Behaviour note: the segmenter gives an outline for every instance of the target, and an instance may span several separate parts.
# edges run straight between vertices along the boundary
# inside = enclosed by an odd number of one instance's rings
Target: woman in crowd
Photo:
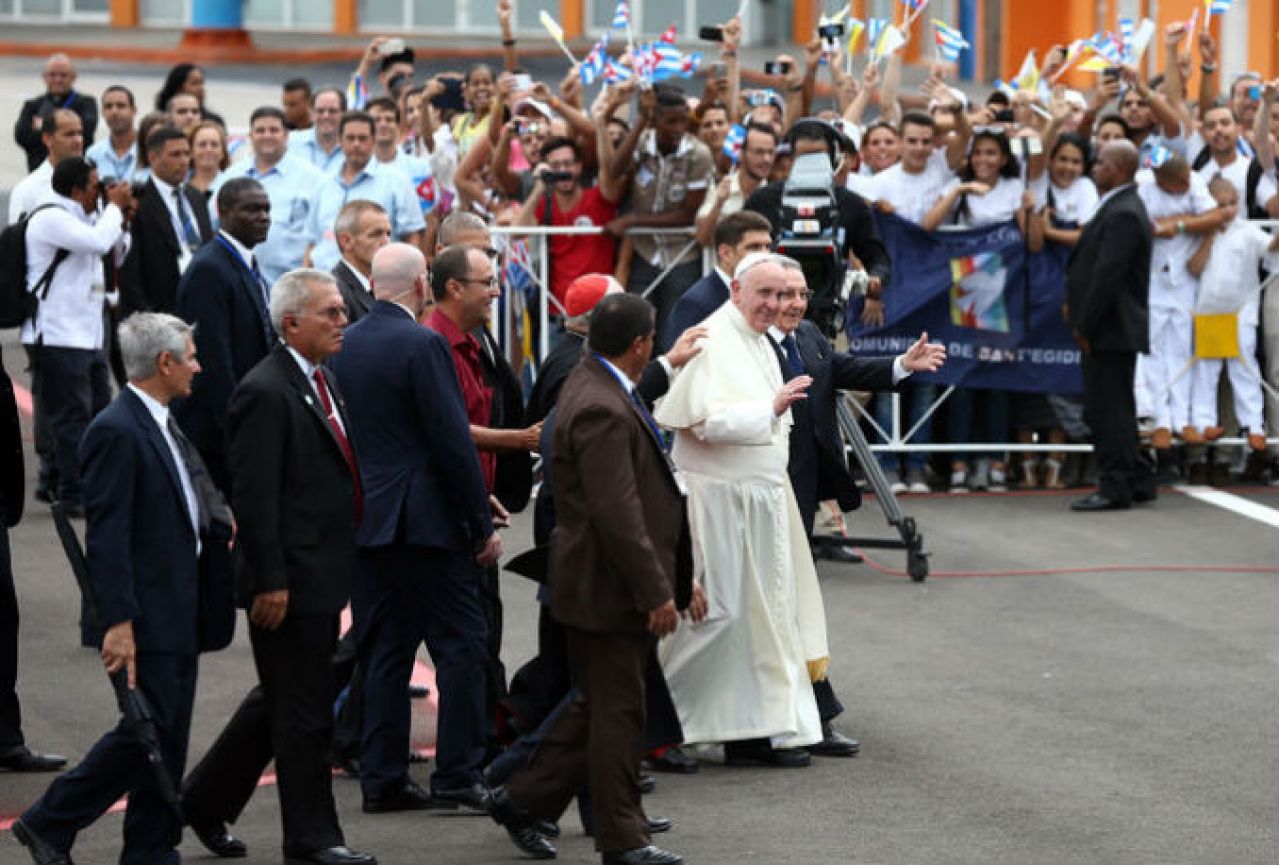
[[[456,141],[460,157],[464,157],[476,141],[487,133],[489,121],[495,107],[494,92],[495,82],[492,70],[487,64],[476,64],[468,70],[464,79],[463,92],[468,110],[454,119],[452,127],[453,136]]]
[[[160,111],[167,111],[170,98],[179,93],[188,93],[194,95],[199,101],[202,119],[216,121],[225,128],[225,122],[221,116],[207,108],[205,101],[205,71],[200,67],[191,63],[180,63],[171,68],[161,89],[155,99],[155,108]]]
[[[200,120],[188,133],[192,157],[192,167],[189,185],[203,193],[206,199],[210,199],[212,186],[219,174],[230,165],[224,128],[218,123],[210,120]]]

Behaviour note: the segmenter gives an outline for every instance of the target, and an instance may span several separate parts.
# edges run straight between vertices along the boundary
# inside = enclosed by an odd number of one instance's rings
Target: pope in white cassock
[[[688,487],[695,571],[708,597],[709,611],[702,623],[683,627],[662,642],[658,652],[688,742],[726,742],[726,757],[733,763],[734,746],[748,757],[776,763],[769,755],[822,740],[822,728],[810,681],[824,674],[828,659],[824,612],[819,584],[787,472],[791,404],[802,397],[812,379],[801,375],[784,384],[767,331],[777,320],[786,275],[778,256],[752,253],[739,264],[731,287],[732,299],[703,322],[709,331],[700,353],[681,372],[654,413],[659,424],[675,431],[672,457]]]

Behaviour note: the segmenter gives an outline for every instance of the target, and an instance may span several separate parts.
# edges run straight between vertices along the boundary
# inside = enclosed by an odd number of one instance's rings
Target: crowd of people
[[[372,863],[375,857],[347,848],[329,783],[334,764],[360,778],[365,813],[461,808],[489,813],[526,855],[552,859],[559,818],[574,797],[606,863],[678,863],[649,841],[672,823],[643,813],[650,771],[696,772],[683,742],[722,743],[729,765],[805,766],[815,755],[852,757],[860,746],[831,725],[839,714],[814,558],[857,559],[817,518],[857,508],[859,493],[835,414],[843,391],[868,392],[868,415],[887,430],[898,394],[915,443],[1094,442],[1099,488],[1075,509],[1114,510],[1154,498],[1155,468],[1209,480],[1211,443],[1236,429],[1249,473],[1268,474],[1264,392],[1279,384],[1279,293],[1262,294],[1262,268],[1279,269],[1279,241],[1248,220],[1278,217],[1279,81],[1243,74],[1219,100],[1214,39],[1198,35],[1199,94],[1186,93],[1194,63],[1182,25],[1166,31],[1163,73],[1147,80],[1133,65],[1108,70],[1089,94],[1045,84],[969,101],[938,63],[916,93],[903,90],[900,54],[868,63],[860,78],[819,38],[761,72],[739,67],[740,20],[727,21],[700,94],[635,74],[588,94],[576,65],[554,89],[521,69],[508,0],[499,0],[504,68],[481,65],[415,82],[415,53],[400,40],[374,39],[345,87],[285,81],[280,104],[254,108],[243,136],[208,107],[203,69],[174,66],[144,117],[126,86],[82,95],[68,57],[47,60],[44,93],[25,104],[14,130],[31,172],[10,195],[9,221],[24,243],[22,288],[39,302],[22,326],[36,405],[37,497],[86,522],[87,557],[99,621],[82,618],[82,640],[147,696],[162,730],[163,768],[181,794],[169,802],[123,729],[108,734],[15,823],[14,832],[38,863],[68,863],[74,836],[128,791],[123,862],[175,862],[184,823],[218,857],[245,856],[246,843],[229,833],[269,761],[276,763],[287,862]],[[813,158],[830,170],[839,270],[858,273],[863,297],[849,326],[881,327],[895,292],[909,291],[875,226],[888,213],[930,231],[1011,223],[1031,250],[1074,248],[1058,292],[1084,356],[1084,397],[957,387],[938,413],[936,373],[947,353],[923,334],[896,358],[854,358],[810,319],[826,293],[803,263],[784,253],[784,181]],[[197,767],[185,774],[187,742],[206,618],[231,588],[246,611],[258,681]],[[919,450],[881,455],[895,493],[1062,487],[1082,478],[1058,453],[928,459]],[[537,481],[536,550],[507,565],[541,583],[538,656],[510,676],[501,664],[500,528],[529,502]],[[410,775],[408,675],[422,642],[435,663],[440,702],[436,764],[426,787]],[[66,762],[25,746],[13,691],[18,616],[8,573],[0,767],[47,772]],[[1224,316],[1235,353],[1196,357],[1196,321]],[[546,238],[548,285],[537,286],[524,227],[588,229]],[[1053,82],[1068,53],[1055,46],[1036,77]],[[17,521],[22,495],[7,488],[0,523]],[[548,315],[501,316],[493,311],[523,303]],[[520,350],[542,335],[553,348],[545,358]],[[339,612],[350,603],[353,627],[338,639]],[[1140,419],[1156,457],[1138,450]]]

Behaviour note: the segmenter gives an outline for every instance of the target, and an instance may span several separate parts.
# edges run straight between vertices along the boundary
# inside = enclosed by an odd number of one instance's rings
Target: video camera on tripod
[[[813,152],[796,157],[783,187],[777,251],[799,262],[812,295],[807,314],[829,338],[834,338],[843,323],[843,314],[851,295],[864,293],[869,283],[867,272],[850,268],[844,255],[845,229],[840,223],[835,174],[845,152],[851,145],[846,136],[828,122],[815,119],[804,119],[797,122],[786,138],[793,149],[798,137],[811,137],[814,130],[831,145],[827,153]]]

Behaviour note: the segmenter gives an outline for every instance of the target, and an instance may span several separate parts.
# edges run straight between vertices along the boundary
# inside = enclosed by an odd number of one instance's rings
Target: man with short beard
[[[754,191],[767,182],[774,162],[778,139],[776,131],[770,126],[753,122],[747,125],[738,169],[727,175],[709,191],[697,214],[697,241],[704,246],[711,245],[716,229],[721,219],[742,209],[746,201]]]
[[[1219,174],[1226,177],[1235,186],[1241,204],[1237,218],[1241,219],[1256,218],[1261,219],[1279,215],[1279,197],[1273,173],[1265,171],[1263,166],[1253,157],[1240,153],[1240,124],[1233,108],[1228,105],[1214,105],[1203,116],[1202,134],[1207,146],[1194,158],[1193,167],[1206,183]]]

